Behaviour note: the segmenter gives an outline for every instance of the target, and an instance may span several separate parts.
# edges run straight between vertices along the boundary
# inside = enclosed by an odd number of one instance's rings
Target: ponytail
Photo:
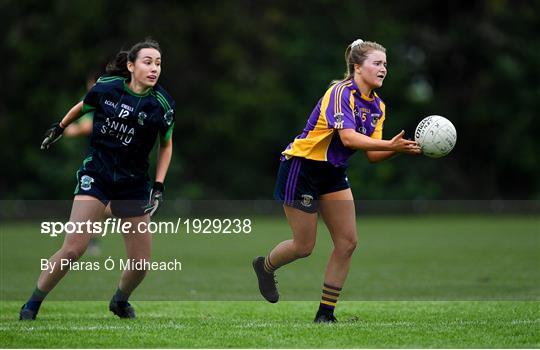
[[[114,60],[109,63],[106,67],[106,73],[109,75],[113,75],[122,77],[130,80],[131,76],[131,72],[127,68],[127,63],[136,61],[139,51],[144,48],[150,48],[155,49],[161,53],[162,53],[158,42],[150,38],[145,39],[147,40],[137,43],[131,47],[129,51],[121,50],[116,56]]]
[[[127,68],[128,57],[129,51],[120,51],[116,56],[114,60],[109,63],[106,68],[106,73],[109,75],[120,76],[128,79],[131,77],[131,73]]]
[[[345,53],[346,71],[345,71],[343,80],[348,80],[353,78],[354,76],[354,63],[352,63],[350,58],[353,45],[354,44],[350,44],[346,49]]]

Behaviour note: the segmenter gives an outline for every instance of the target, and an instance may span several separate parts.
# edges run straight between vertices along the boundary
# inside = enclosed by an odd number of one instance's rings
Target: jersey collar
[[[130,94],[131,95],[137,97],[145,97],[149,95],[153,90],[153,88],[148,89],[148,91],[143,94],[139,94],[135,92],[130,89],[128,84],[127,83],[127,79],[124,79],[123,86],[124,84],[124,90]]]
[[[354,78],[351,78],[352,86],[355,91],[357,91],[358,94],[362,99],[370,102],[374,100],[376,95],[374,91],[371,92],[370,96],[368,96],[362,93],[361,91],[354,80]]]

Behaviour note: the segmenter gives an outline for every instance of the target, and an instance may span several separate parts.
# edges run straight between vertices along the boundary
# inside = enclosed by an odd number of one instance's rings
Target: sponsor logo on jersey
[[[135,111],[134,110],[133,107],[130,106],[125,104],[121,104],[121,106],[122,108],[131,112]]]
[[[104,104],[105,102],[105,106],[106,105],[110,106],[116,109],[117,105],[117,104],[109,100],[105,100]]]
[[[80,180],[81,185],[80,186],[81,189],[85,191],[87,191],[91,189],[91,185],[94,181],[94,180],[91,176],[85,175],[83,175]]]
[[[105,135],[110,135],[108,136],[114,137],[122,142],[122,144],[126,146],[130,144],[135,134],[135,128],[128,125],[119,120],[110,120],[110,118],[106,118],[105,123],[107,124],[103,124],[101,128],[101,133]]]

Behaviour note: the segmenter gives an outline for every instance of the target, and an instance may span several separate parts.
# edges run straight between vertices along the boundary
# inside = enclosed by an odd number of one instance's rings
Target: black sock
[[[45,298],[47,296],[48,292],[44,292],[40,290],[36,287],[31,296],[28,300],[25,305],[25,307],[34,311],[38,311],[42,302]]]

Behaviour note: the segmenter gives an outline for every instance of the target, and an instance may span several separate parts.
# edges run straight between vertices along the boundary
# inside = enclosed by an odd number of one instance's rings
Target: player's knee
[[[86,247],[73,247],[70,246],[62,248],[62,254],[63,258],[67,259],[70,261],[77,261],[84,253],[86,249]]]
[[[297,257],[299,258],[303,258],[308,257],[312,253],[314,246],[314,244],[310,243],[296,243],[295,246],[295,252]]]
[[[356,248],[357,246],[357,239],[355,235],[354,237],[343,239],[341,239],[336,243],[335,248],[338,252],[340,255],[347,256],[351,256]]]

